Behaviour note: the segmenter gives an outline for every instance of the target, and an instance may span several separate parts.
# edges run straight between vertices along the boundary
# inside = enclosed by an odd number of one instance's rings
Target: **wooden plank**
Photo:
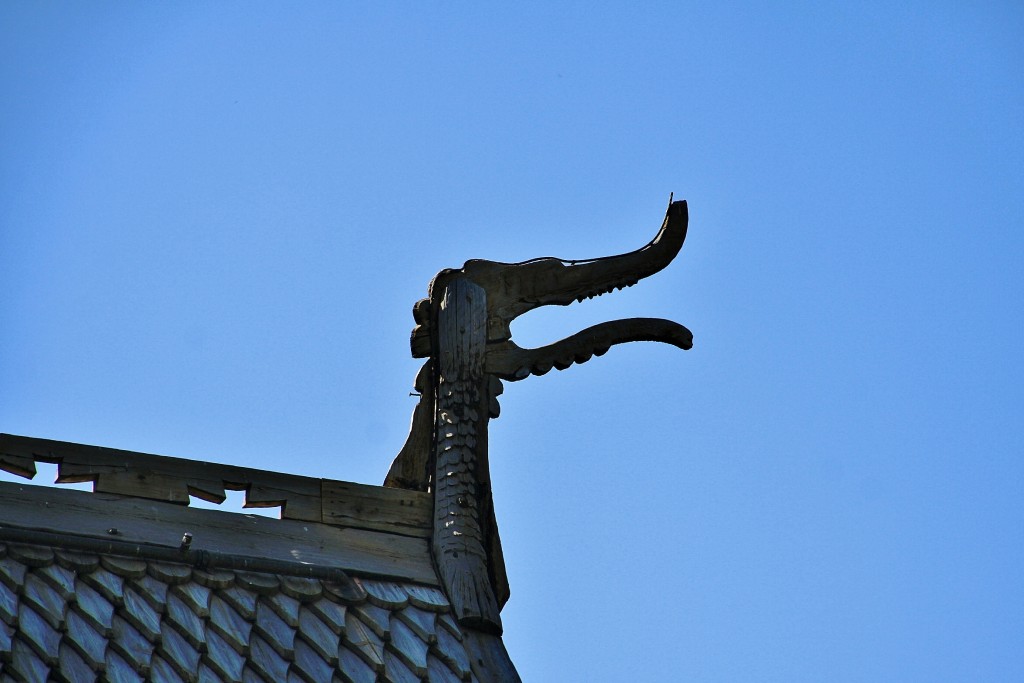
[[[340,568],[353,574],[438,585],[426,539],[363,529],[339,528],[324,524],[274,519],[220,511],[198,509],[145,499],[0,482],[0,538],[5,526],[166,547],[177,548],[185,531],[193,535],[191,549]],[[116,534],[109,533],[110,528],[116,528]]]
[[[48,440],[2,434],[0,440],[0,468],[7,462],[7,469],[23,473],[33,469],[35,460],[58,463],[59,483],[94,481],[94,492],[138,497],[187,505],[191,495],[216,503],[224,502],[227,490],[246,490],[246,507],[265,507],[282,506],[282,518],[315,522],[323,521],[338,526],[376,530],[426,538],[430,532],[430,494],[264,471],[255,469]]]
[[[323,502],[322,518],[325,523],[340,526],[376,530],[385,532],[426,538],[430,536],[432,529],[432,496],[428,493],[402,489],[388,488],[331,480],[323,480],[322,498]]]
[[[140,497],[186,505],[189,503],[189,489],[187,481],[178,476],[170,476],[147,469],[136,468],[131,470],[115,471],[107,472],[95,478],[94,492]],[[69,476],[80,478],[86,473],[71,464],[61,465],[61,471]],[[226,498],[222,494],[220,503]]]
[[[247,488],[245,507],[250,508],[261,508],[282,506],[282,518],[287,519],[317,522],[322,521],[322,480],[315,480],[318,484],[315,494],[303,484],[301,490],[292,489],[294,482],[275,481],[273,486],[253,484]]]
[[[183,504],[188,504],[190,494],[218,503],[225,499],[225,488],[254,492],[252,501],[247,501],[254,507],[283,504],[283,518],[310,521],[321,521],[320,479],[220,464],[79,444],[4,434],[0,434],[0,458],[24,470],[28,458],[58,463],[58,482],[95,481],[95,492],[135,496]]]
[[[35,459],[29,456],[10,454],[0,452],[0,469],[19,476],[31,479],[36,475]]]

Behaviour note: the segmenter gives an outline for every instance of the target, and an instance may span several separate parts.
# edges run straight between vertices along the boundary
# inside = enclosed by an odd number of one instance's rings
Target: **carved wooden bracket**
[[[520,315],[541,306],[569,304],[626,287],[664,268],[675,258],[685,239],[688,223],[687,203],[670,201],[663,224],[653,240],[636,251],[617,256],[573,261],[546,257],[513,264],[479,260],[467,261],[460,270],[443,270],[430,282],[429,297],[416,303],[413,312],[416,324],[411,337],[412,356],[429,359],[415,380],[421,398],[413,416],[410,434],[385,480],[385,486],[433,492],[434,509],[433,559],[461,624],[493,633],[501,633],[499,612],[510,594],[492,505],[487,450],[487,420],[500,414],[497,398],[502,392],[501,380],[515,381],[589,360],[606,352],[611,346],[632,341],[660,341],[688,350],[692,345],[692,333],[680,324],[663,319],[636,318],[599,324],[553,344],[535,349],[522,349],[511,340],[510,323]]]

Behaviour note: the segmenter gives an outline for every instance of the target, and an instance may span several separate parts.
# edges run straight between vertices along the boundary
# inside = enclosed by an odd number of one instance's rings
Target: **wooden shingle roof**
[[[75,551],[51,545],[0,543],[0,664],[5,674],[21,680],[216,681],[359,681],[475,681],[464,634],[451,616],[447,599],[439,589],[415,584],[354,578],[355,591],[343,590],[328,580],[268,573],[218,569],[204,570],[185,564],[105,553]]]
[[[133,453],[0,434],[0,468],[31,475],[36,459],[58,463],[58,480],[94,478],[94,493],[0,482],[0,681],[310,681],[481,681],[519,680],[498,636],[460,627],[435,572],[428,547],[429,521],[420,508],[424,494],[198,463]],[[230,489],[245,486],[262,502],[283,502],[282,520],[190,507],[174,500],[200,491],[215,500],[225,483]],[[301,494],[300,519],[289,518],[288,488]]]

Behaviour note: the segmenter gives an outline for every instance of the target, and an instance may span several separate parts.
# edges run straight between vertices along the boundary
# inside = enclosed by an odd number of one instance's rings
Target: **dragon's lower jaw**
[[[510,341],[489,345],[485,358],[486,371],[503,379],[513,381],[522,379],[530,375],[543,375],[553,367],[562,370],[575,363],[582,363],[594,356],[601,356],[613,345],[635,341],[650,341],[668,343],[685,350],[692,348],[693,335],[686,327],[668,320],[653,318],[632,318],[603,323],[588,328],[567,338],[546,346],[534,349],[524,349]]]

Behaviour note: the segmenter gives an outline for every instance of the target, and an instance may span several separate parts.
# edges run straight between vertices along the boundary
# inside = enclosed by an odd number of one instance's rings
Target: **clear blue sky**
[[[379,484],[406,434],[417,365],[408,352],[411,309],[436,271],[471,259],[589,258],[638,248],[656,232],[670,192],[690,201],[691,232],[680,256],[667,270],[623,293],[521,317],[513,333],[522,345],[546,344],[602,320],[634,315],[672,317],[695,332],[693,351],[637,343],[567,371],[508,385],[490,435],[496,502],[513,593],[504,614],[507,647],[526,681],[1008,681],[1024,672],[1024,504],[1022,278],[1024,195],[1024,8],[1017,2],[663,4],[517,3],[484,7],[469,3],[1,3],[0,13],[0,431]]]

